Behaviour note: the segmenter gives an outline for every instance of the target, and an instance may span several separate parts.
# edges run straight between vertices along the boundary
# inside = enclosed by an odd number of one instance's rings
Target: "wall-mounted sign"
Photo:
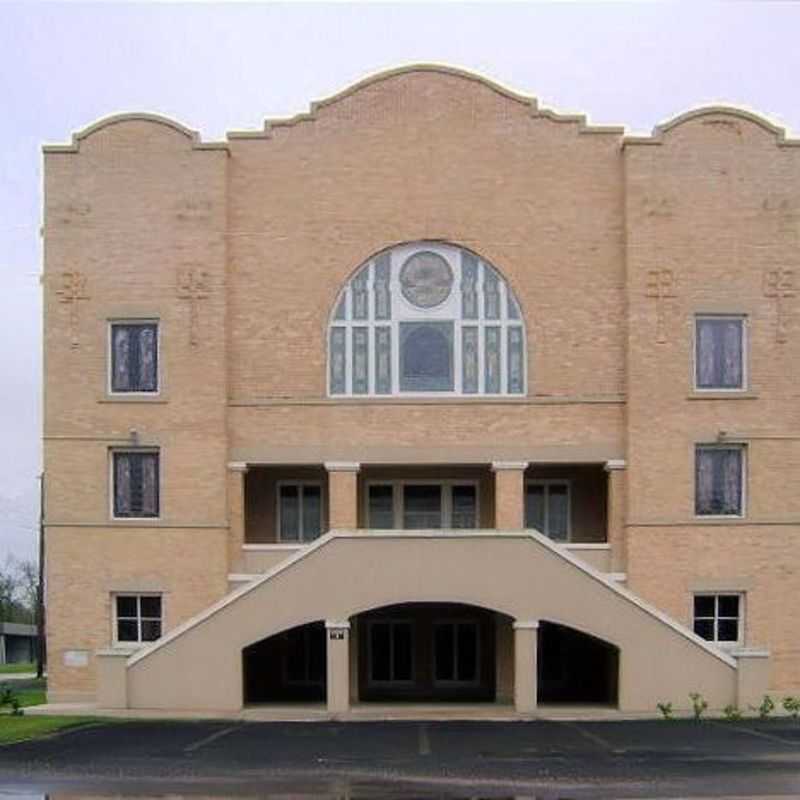
[[[63,654],[63,665],[69,667],[77,667],[79,668],[88,666],[89,656],[88,651],[82,650],[66,650]]]

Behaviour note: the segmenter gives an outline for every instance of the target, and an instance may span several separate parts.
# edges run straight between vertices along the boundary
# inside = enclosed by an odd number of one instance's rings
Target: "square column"
[[[238,462],[230,462],[228,466],[227,492],[229,533],[228,542],[228,572],[236,572],[242,556],[242,547],[245,543],[246,527],[245,485],[248,468],[247,464]]]
[[[537,708],[538,678],[538,620],[518,621],[513,622],[514,636],[514,699],[515,709],[518,714],[530,714],[535,712]]]
[[[622,460],[610,460],[604,465],[608,476],[607,497],[607,541],[610,546],[611,556],[611,572],[626,572],[627,568],[626,499],[627,478],[626,473],[626,462]]]
[[[493,462],[492,469],[495,474],[495,529],[517,531],[524,529],[524,473],[528,466],[527,462]]]
[[[350,706],[350,652],[349,643],[350,623],[346,621],[329,621],[325,623],[327,639],[326,643],[327,663],[327,709],[330,714],[340,714],[348,711]]]
[[[325,467],[328,473],[329,523],[329,530],[356,530],[358,526],[358,503],[357,498],[359,463],[355,462],[326,462]]]

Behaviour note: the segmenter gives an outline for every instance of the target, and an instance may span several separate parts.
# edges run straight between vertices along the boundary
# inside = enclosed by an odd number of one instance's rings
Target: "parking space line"
[[[731,731],[750,735],[756,737],[791,745],[797,745],[797,742],[795,741],[764,732],[751,729],[747,727],[742,727],[729,723],[719,722],[712,720],[707,720],[713,725]]]
[[[567,721],[563,721],[560,723],[574,730],[585,739],[593,743],[602,749],[612,752],[623,752],[617,748],[610,742],[602,737],[583,728],[575,722]]]
[[[189,745],[184,748],[184,753],[190,753],[194,752],[202,747],[227,735],[238,729],[240,725],[235,725],[215,732],[204,738]]]

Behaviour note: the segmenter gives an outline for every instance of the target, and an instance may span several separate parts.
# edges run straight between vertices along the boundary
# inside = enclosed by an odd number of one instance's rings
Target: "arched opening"
[[[326,697],[326,649],[325,628],[323,622],[312,622],[272,636],[251,644],[242,651],[244,703],[324,702]]]
[[[351,619],[353,644],[357,660],[356,675],[351,676],[351,699],[363,702],[494,702],[497,698],[497,642],[498,620],[506,620],[510,630],[510,619],[483,608],[460,603],[406,603],[370,610]]]
[[[559,704],[568,703],[617,705],[618,699],[619,648],[595,637],[564,625],[542,621],[539,628],[538,655],[538,703],[543,704]]]

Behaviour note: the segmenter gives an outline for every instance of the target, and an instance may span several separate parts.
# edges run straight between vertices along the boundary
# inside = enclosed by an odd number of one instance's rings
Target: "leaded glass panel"
[[[500,294],[498,277],[492,268],[484,263],[484,278],[483,282],[484,294],[484,318],[491,320],[498,320],[500,317]]]
[[[400,391],[452,391],[454,383],[453,362],[453,322],[414,322],[400,324],[401,339],[400,344]]]
[[[353,348],[353,385],[352,390],[354,394],[367,394],[369,389],[368,382],[368,328],[364,327],[354,327],[352,331],[353,340],[352,344]]]
[[[524,385],[523,346],[523,338],[521,326],[512,326],[507,329],[508,341],[507,347],[508,369],[508,393],[513,394],[522,394]]]
[[[346,333],[347,329],[343,327],[331,327],[330,348],[331,348],[330,357],[330,370],[331,394],[344,394],[346,391]]]
[[[477,291],[478,269],[478,261],[475,255],[466,251],[462,251],[462,277],[461,281],[462,301],[462,319],[478,319],[478,298]]]
[[[389,288],[390,274],[390,258],[388,253],[379,255],[375,262],[374,277],[375,320],[387,320],[391,318],[391,301]]]
[[[352,317],[356,320],[364,320],[368,319],[369,313],[369,309],[367,285],[368,280],[369,268],[365,267],[353,278],[352,285]]]
[[[484,329],[485,340],[484,355],[485,392],[491,394],[500,393],[501,389],[500,359],[500,350],[501,346],[500,331],[499,327],[491,326]]]
[[[392,389],[392,374],[391,329],[388,325],[374,328],[375,340],[375,394],[390,394]]]

